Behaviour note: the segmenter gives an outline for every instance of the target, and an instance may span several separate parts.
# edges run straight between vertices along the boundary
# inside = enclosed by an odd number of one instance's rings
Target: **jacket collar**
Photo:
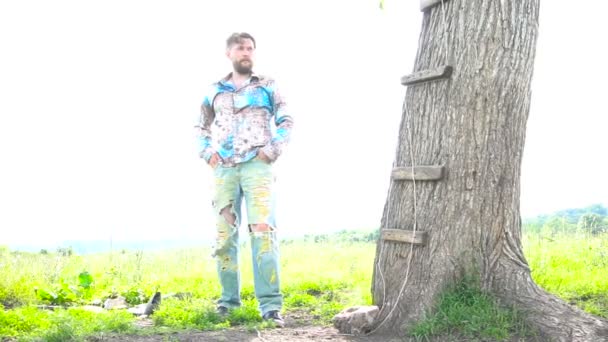
[[[226,85],[227,83],[231,78],[233,73],[231,71],[230,73],[219,81],[222,85]],[[250,77],[250,82],[256,82],[260,80],[260,76],[254,72],[253,71]]]

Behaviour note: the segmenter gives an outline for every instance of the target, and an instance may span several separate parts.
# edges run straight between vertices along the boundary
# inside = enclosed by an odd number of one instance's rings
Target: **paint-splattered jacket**
[[[196,127],[200,128],[200,156],[207,161],[216,152],[220,155],[223,164],[230,165],[245,162],[255,157],[260,148],[273,162],[280,156],[283,147],[288,142],[293,124],[293,118],[287,114],[285,102],[278,90],[274,80],[266,77],[253,74],[251,78],[238,89],[229,81],[231,75],[213,84],[205,96],[202,104],[199,122]]]

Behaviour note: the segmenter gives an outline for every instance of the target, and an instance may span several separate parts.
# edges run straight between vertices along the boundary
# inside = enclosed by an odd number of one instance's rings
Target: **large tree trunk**
[[[482,289],[491,292],[505,305],[514,305],[529,313],[529,321],[547,337],[561,341],[608,341],[608,322],[570,306],[539,288],[532,280],[521,246],[521,227],[519,207],[520,170],[531,91],[531,83],[538,26],[539,0],[496,1],[486,0],[446,0],[424,14],[415,71],[434,68],[447,63],[454,68],[450,78],[408,86],[394,167],[418,165],[445,165],[444,177],[437,181],[413,181],[392,180],[382,220],[382,229],[390,228],[425,231],[428,237],[425,246],[379,239],[373,288],[374,302],[381,307],[377,331],[403,332],[406,325],[422,318],[425,312],[431,310],[441,292],[468,273],[478,276]]]

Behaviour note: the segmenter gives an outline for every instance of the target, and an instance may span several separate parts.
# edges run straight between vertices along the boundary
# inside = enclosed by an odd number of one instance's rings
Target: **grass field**
[[[526,235],[523,243],[525,255],[532,270],[532,275],[536,283],[548,291],[593,314],[608,318],[608,232],[600,235],[580,234],[556,234],[552,236]]]
[[[113,294],[124,295],[131,304],[143,303],[157,290],[163,293],[187,293],[191,298],[187,300],[167,299],[153,316],[155,327],[147,332],[192,329],[220,329],[235,325],[265,328],[258,314],[253,291],[249,248],[245,247],[241,256],[244,306],[231,313],[226,321],[214,314],[214,301],[219,293],[214,261],[210,256],[210,249],[184,249],[155,252],[130,251],[85,255],[38,254],[16,252],[0,247],[0,337],[24,340],[67,341],[110,333],[136,333],[133,315],[119,311],[97,314],[75,307],[50,311],[36,308],[41,304],[84,304],[104,299]],[[330,238],[282,243],[282,281],[286,313],[305,312],[316,324],[328,324],[333,316],[344,307],[371,303],[370,288],[376,244],[369,242],[355,242]],[[526,235],[524,242],[526,256],[532,268],[534,279],[544,288],[596,315],[608,317],[608,259],[608,235],[591,236],[571,234],[543,238],[539,235]],[[490,331],[485,336],[500,340],[511,333],[521,334],[520,317],[515,313],[496,308],[490,298],[474,288],[460,286],[446,296],[441,311],[450,315],[431,317],[411,331],[416,337],[454,331],[467,336],[469,328],[474,330],[473,337],[478,336],[484,327]],[[471,316],[471,310],[482,310],[475,314],[482,317],[475,327],[459,322],[459,315]]]

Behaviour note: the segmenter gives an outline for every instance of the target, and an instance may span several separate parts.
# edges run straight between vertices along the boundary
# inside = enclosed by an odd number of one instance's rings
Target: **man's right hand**
[[[210,158],[208,161],[208,164],[214,169],[216,168],[219,163],[220,159],[220,156],[216,153],[214,153]]]

